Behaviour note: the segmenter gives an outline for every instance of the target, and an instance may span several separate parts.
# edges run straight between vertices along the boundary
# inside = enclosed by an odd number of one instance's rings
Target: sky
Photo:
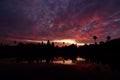
[[[112,39],[119,38],[120,38],[120,0],[0,0],[0,42],[7,43],[9,43],[15,41],[19,41],[26,42],[24,41],[31,42],[38,42],[50,40],[50,41],[58,43],[63,43],[61,42],[70,43],[80,44],[87,43],[93,43],[93,36],[97,36],[98,37],[97,41],[106,41],[106,36],[110,35]]]

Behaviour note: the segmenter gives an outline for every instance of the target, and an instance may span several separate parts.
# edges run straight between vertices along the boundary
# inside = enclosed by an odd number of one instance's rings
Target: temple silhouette
[[[111,40],[111,37],[109,36],[106,37],[107,40],[105,42],[101,41],[98,43],[96,42],[97,36],[93,36],[93,38],[95,42],[94,44],[87,45],[87,44],[78,47],[77,45],[73,44],[72,44],[68,46],[61,46],[63,47],[56,46],[55,47],[54,42],[50,42],[48,39],[47,43],[43,43],[43,42],[35,44],[36,43],[23,43],[15,41],[14,40],[15,45],[13,46],[8,45],[0,44],[0,59],[9,58],[15,58],[15,62],[18,63],[20,63],[22,61],[28,61],[28,63],[33,63],[33,61],[36,61],[36,63],[42,63],[44,59],[45,61],[43,62],[48,63],[53,63],[55,57],[61,57],[65,59],[65,60],[70,59],[74,61],[75,61],[78,56],[79,56],[85,59],[85,62],[90,63],[98,63],[107,64],[111,66],[114,69],[120,70],[119,62],[120,58],[120,54],[119,56],[120,50],[120,38],[114,39]]]

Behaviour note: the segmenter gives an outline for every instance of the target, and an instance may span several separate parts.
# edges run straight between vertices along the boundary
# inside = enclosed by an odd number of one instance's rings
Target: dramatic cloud
[[[1,0],[0,3],[0,41],[6,41],[8,42],[12,40],[20,40],[18,41],[26,40],[41,41],[50,40],[59,42],[66,39],[67,40],[73,40],[77,42],[78,43],[89,43],[93,42],[92,37],[94,35],[98,36],[99,41],[103,40],[104,42],[106,36],[110,35],[113,39],[116,38],[120,37],[120,0],[71,0],[10,0]]]

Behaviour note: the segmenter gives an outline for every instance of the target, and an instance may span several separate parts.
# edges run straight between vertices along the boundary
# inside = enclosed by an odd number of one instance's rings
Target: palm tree
[[[97,36],[93,36],[93,38],[96,45],[97,43],[96,41],[97,37]]]
[[[63,42],[63,46],[65,46],[65,42]]]
[[[109,36],[106,37],[107,41],[110,41],[111,37]]]

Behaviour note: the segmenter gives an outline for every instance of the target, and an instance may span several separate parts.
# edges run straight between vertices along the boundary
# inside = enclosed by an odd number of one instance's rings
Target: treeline
[[[72,44],[69,46],[65,46],[61,47],[55,46],[53,42],[51,43],[48,39],[48,42],[46,44],[42,42],[43,43],[34,44],[36,43],[15,43],[17,44],[13,46],[5,45],[1,44],[0,47],[0,58],[14,58],[12,57],[16,58],[16,62],[18,62],[22,60],[29,60],[27,61],[32,62],[34,60],[38,60],[36,61],[40,60],[45,59],[49,62],[51,60],[53,60],[53,57],[58,57],[60,56],[66,59],[69,58],[73,60],[78,56],[85,58],[87,62],[91,62],[107,64],[111,65],[114,69],[114,67],[118,69],[119,69],[120,65],[119,67],[120,61],[119,63],[120,59],[120,39],[115,39],[113,40],[109,40],[105,42],[102,42],[102,41],[98,44],[95,40],[95,44],[86,45],[78,47],[76,46],[78,45]],[[94,39],[96,40],[96,38],[94,35]]]

